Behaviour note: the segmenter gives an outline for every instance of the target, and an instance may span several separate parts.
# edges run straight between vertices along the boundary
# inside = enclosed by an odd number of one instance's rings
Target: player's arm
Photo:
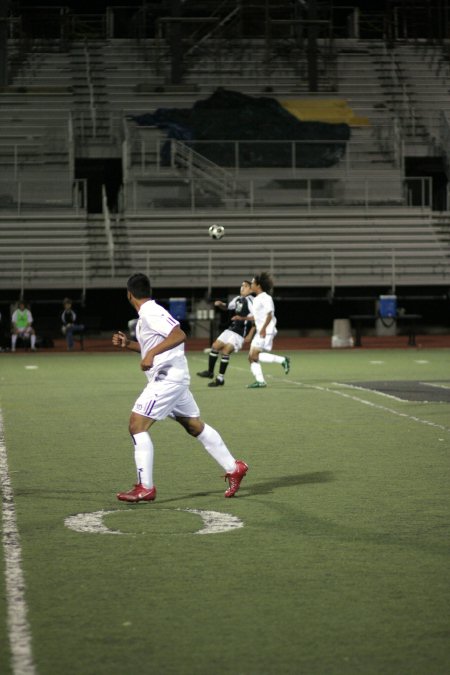
[[[248,333],[244,339],[244,343],[251,342],[252,339],[256,330],[255,324],[254,326],[253,324]]]
[[[116,331],[112,337],[112,342],[114,346],[119,347],[123,349],[127,349],[131,351],[140,352],[140,347],[138,342],[129,339],[124,333],[120,331]]]
[[[184,342],[186,339],[186,333],[177,325],[172,330],[161,342],[147,352],[141,362],[141,369],[145,371],[150,369],[152,367],[155,356],[156,356],[177,346]]]
[[[264,323],[259,332],[261,337],[265,337],[266,335],[266,330],[273,317],[273,312],[269,312],[266,316]]]
[[[245,316],[237,315],[233,316],[231,320],[244,321],[253,321],[254,318],[252,314],[249,314]]]

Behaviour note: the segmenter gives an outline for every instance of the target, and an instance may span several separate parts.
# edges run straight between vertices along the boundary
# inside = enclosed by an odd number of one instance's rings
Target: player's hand
[[[114,333],[112,337],[112,341],[113,345],[117,347],[126,348],[129,342],[128,338],[126,336],[123,332],[119,331],[118,331]]]
[[[147,354],[142,360],[140,366],[141,364],[141,369],[142,371],[146,371],[150,370],[153,365],[153,362],[154,358],[151,354]]]
[[[266,336],[266,329],[261,329],[260,333],[260,337],[263,338],[267,337]]]

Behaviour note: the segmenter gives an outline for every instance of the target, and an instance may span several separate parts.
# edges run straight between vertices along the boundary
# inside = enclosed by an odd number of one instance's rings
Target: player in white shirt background
[[[157,497],[153,478],[154,447],[149,431],[154,423],[169,416],[179,422],[190,435],[196,438],[224,470],[229,484],[224,497],[233,497],[249,467],[241,460],[235,460],[218,432],[200,419],[200,411],[189,388],[190,376],[184,350],[186,336],[179,323],[161,306],[152,299],[150,281],[145,274],[134,274],[127,281],[127,298],[140,316],[136,327],[136,341],[129,339],[121,330],[113,334],[112,341],[115,346],[141,354],[140,368],[145,373],[148,383],[134,404],[129,422],[129,429],[134,445],[134,457],[137,473],[137,483],[130,491],[117,493],[118,500],[130,502],[152,501]]]
[[[255,332],[250,346],[249,357],[251,371],[256,381],[246,386],[250,389],[267,387],[262,370],[261,363],[277,363],[282,365],[286,375],[290,372],[290,357],[281,356],[271,353],[274,339],[277,333],[274,302],[270,292],[273,287],[273,280],[267,272],[263,272],[252,279],[251,290],[255,296],[251,313],[255,326]]]

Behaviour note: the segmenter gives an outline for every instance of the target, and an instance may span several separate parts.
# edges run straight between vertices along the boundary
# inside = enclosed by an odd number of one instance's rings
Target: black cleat
[[[225,382],[224,381],[223,379],[216,378],[214,381],[209,383],[208,386],[209,387],[216,387],[223,386]]]

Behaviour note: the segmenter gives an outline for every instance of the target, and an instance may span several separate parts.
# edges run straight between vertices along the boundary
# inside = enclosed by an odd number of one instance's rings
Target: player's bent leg
[[[208,452],[225,471],[225,480],[228,480],[229,486],[224,495],[226,497],[232,497],[236,493],[240,486],[240,484],[248,469],[247,465],[244,461],[234,459],[220,435],[217,431],[199,418],[187,418],[178,416],[174,418],[186,429],[186,431],[191,435],[197,438]]]
[[[199,417],[186,417],[176,416],[175,419],[190,435],[194,437],[198,437],[202,432],[204,428],[204,424]]]
[[[259,358],[260,362],[267,363],[276,363],[281,365],[286,375],[290,372],[290,358],[286,356],[281,356],[276,354],[263,352],[261,353]]]

